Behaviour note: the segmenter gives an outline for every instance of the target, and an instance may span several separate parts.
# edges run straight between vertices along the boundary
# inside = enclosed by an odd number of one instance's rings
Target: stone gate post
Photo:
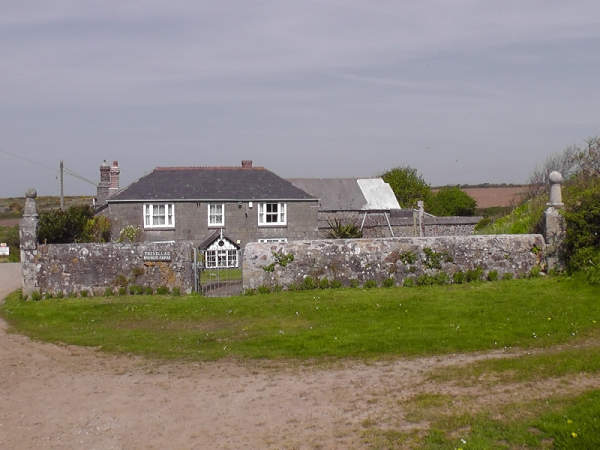
[[[29,189],[25,195],[25,204],[23,216],[20,222],[20,252],[23,278],[22,283],[22,287],[23,295],[30,295],[37,287],[37,283],[35,259],[37,252],[37,234],[39,217],[37,211],[36,201],[37,193],[35,189]]]
[[[549,174],[550,188],[550,199],[546,206],[548,206],[544,213],[544,237],[547,245],[546,252],[548,269],[558,268],[562,268],[562,263],[560,259],[560,250],[566,234],[566,225],[564,217],[559,212],[564,206],[562,199],[561,185],[563,181],[562,175],[558,171],[554,171]]]

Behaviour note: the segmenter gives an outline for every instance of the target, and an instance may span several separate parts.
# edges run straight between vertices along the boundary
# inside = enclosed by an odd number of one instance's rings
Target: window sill
[[[287,223],[283,223],[279,224],[275,223],[271,223],[269,224],[258,224],[258,227],[261,228],[287,228]]]
[[[176,228],[172,226],[164,227],[157,226],[155,227],[144,227],[144,231],[174,231],[175,229]]]
[[[217,225],[215,224],[210,224],[212,225],[208,225],[209,230],[211,228],[224,228],[224,224]]]

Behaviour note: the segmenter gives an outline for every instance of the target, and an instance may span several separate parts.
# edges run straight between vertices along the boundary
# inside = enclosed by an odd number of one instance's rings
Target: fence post
[[[35,189],[29,189],[25,194],[25,204],[23,216],[19,224],[20,244],[20,253],[22,269],[22,289],[23,295],[29,295],[34,291],[37,286],[36,272],[34,259],[37,253],[37,234],[39,218],[37,211],[36,201],[37,193]]]
[[[424,237],[424,203],[423,201],[419,201],[417,202],[418,210],[418,221],[419,237]]]
[[[559,172],[554,171],[549,174],[550,188],[550,198],[544,213],[544,236],[546,244],[546,258],[548,269],[561,269],[563,266],[560,256],[561,247],[566,235],[566,225],[565,220],[560,211],[564,206],[562,199],[561,185],[563,178]]]

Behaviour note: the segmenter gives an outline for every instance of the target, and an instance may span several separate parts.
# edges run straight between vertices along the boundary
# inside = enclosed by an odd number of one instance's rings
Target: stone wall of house
[[[389,226],[383,213],[377,212],[366,214],[361,211],[319,211],[318,218],[319,238],[327,238],[330,230],[330,224],[337,220],[345,224],[354,224],[360,227],[364,217],[363,238],[374,238],[391,237],[390,225],[395,237],[412,237],[419,236],[419,225],[417,211],[409,210],[399,210],[388,213]],[[442,217],[423,215],[423,235],[427,237],[434,236],[467,236],[473,234],[475,225],[483,218],[478,216]]]
[[[26,257],[22,262],[24,275],[26,271],[30,282],[27,291],[54,294],[60,291],[64,294],[79,293],[83,290],[102,295],[107,287],[117,288],[125,284],[156,288],[163,286],[171,288],[178,287],[182,292],[191,293],[193,285],[193,246],[190,242],[160,243],[137,243],[133,244],[111,243],[53,244],[44,245],[39,244],[36,249],[26,252]],[[154,260],[158,254],[169,260],[158,261]]]
[[[246,246],[243,261],[243,289],[252,289],[262,285],[287,287],[301,284],[305,278],[337,280],[348,286],[355,279],[360,285],[371,279],[380,284],[386,279],[393,278],[397,285],[401,285],[406,278],[416,278],[423,274],[433,275],[442,271],[452,276],[455,272],[481,268],[485,274],[495,269],[501,277],[505,272],[520,276],[529,273],[534,266],[544,266],[544,238],[540,235],[492,235],[488,236],[448,236],[444,237],[361,239],[297,241],[284,244],[271,244],[251,243]],[[284,265],[278,264],[276,255],[293,255],[293,260]]]

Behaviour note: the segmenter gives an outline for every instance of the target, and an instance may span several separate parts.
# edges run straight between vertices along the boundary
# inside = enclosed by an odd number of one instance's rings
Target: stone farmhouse
[[[318,200],[267,169],[253,166],[252,161],[242,161],[242,165],[234,167],[158,167],[124,189],[112,193],[106,190],[106,186],[114,186],[117,182],[110,175],[117,172],[105,164],[101,168],[101,182],[98,188],[97,204],[99,212],[111,219],[113,236],[119,236],[120,230],[129,225],[141,228],[141,241],[152,242],[175,241],[193,241],[204,254],[206,267],[237,267],[239,263],[239,250],[249,242],[285,242],[293,240],[318,238],[317,223]],[[115,161],[112,167],[119,167]]]

